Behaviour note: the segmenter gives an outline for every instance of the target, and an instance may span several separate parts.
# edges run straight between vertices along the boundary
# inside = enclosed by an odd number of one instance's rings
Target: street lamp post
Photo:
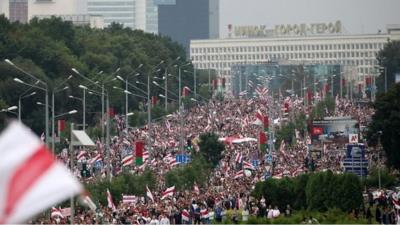
[[[40,82],[44,87],[40,87],[36,85],[32,85],[24,82],[21,80],[17,78],[14,78],[14,81],[24,84],[28,86],[37,88],[41,90],[45,91],[45,100],[46,104],[45,115],[45,132],[46,140],[45,140],[47,147],[49,144],[49,104],[48,87],[47,83],[44,82],[33,75],[27,72],[16,65],[11,61],[7,59],[4,60],[4,61],[19,71],[35,80]]]
[[[105,94],[106,98],[106,122],[106,135],[107,161],[108,166],[107,167],[107,173],[109,177],[110,182],[112,178],[111,173],[112,173],[111,168],[110,148],[110,143],[109,145],[110,139],[110,130],[109,111],[109,95],[104,88],[104,84],[102,85],[100,85],[92,80],[81,74],[80,73],[77,69],[73,68],[72,69],[73,73],[74,72],[82,78],[89,82],[93,84],[102,90],[102,99]],[[117,72],[119,71],[117,68]]]
[[[28,89],[28,90],[19,96],[18,103],[18,120],[19,122],[23,121],[21,119],[21,113],[22,103],[22,99],[27,98],[36,94],[36,92],[33,92],[27,95],[25,95],[31,88]]]
[[[86,123],[86,90],[89,89],[85,86],[81,85],[79,85],[79,88],[83,89],[82,108],[83,107],[82,111],[83,115],[82,126],[82,130],[85,131]]]

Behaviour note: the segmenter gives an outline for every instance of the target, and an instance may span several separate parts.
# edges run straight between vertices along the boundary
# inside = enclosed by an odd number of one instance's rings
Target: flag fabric
[[[54,218],[52,217],[57,217],[64,218],[64,217],[61,212],[61,209],[58,209],[54,207],[52,207],[51,212],[51,217]]]
[[[122,160],[122,162],[121,162],[123,166],[128,166],[132,164],[133,162],[133,157],[132,155],[129,155],[125,156]]]
[[[143,161],[147,161],[145,160],[149,159],[149,153],[146,149],[143,153]]]
[[[168,163],[171,168],[179,164],[180,163],[176,161],[176,158],[171,158],[169,162]]]
[[[175,191],[175,186],[174,186],[167,188],[162,194],[161,200],[162,200],[170,196],[174,196],[173,195]]]
[[[82,204],[83,204],[88,207],[93,211],[95,212],[97,208],[96,204],[93,201],[89,195],[89,193],[85,191],[84,194],[83,192],[79,198]]]
[[[97,154],[92,158],[88,161],[88,164],[92,164],[97,162],[102,161],[102,158],[100,153]]]
[[[258,125],[263,125],[264,119],[264,117],[261,111],[259,110],[257,110],[256,115],[255,114],[256,119],[253,123],[253,124]]]
[[[186,86],[184,87],[183,88],[182,93],[182,97],[185,97],[189,96],[189,92],[192,90],[188,87]]]
[[[58,127],[58,135],[59,137],[63,137],[64,136],[65,126],[65,120],[59,120],[57,121]]]
[[[83,150],[79,152],[77,156],[77,160],[80,161],[78,160],[82,160],[86,159],[86,158],[88,154],[86,151]]]
[[[392,202],[394,206],[397,210],[400,210],[400,192],[394,192],[392,195]]]
[[[0,137],[0,195],[2,200],[0,202],[0,224],[19,223],[25,223],[32,217],[50,207],[82,191],[82,187],[80,184],[61,163],[57,162],[39,138],[33,134],[31,130],[18,122],[12,122]]]
[[[254,170],[255,170],[254,166],[250,163],[246,161],[243,161],[243,169]]]
[[[137,201],[137,197],[134,195],[122,195],[122,202],[125,203],[136,203]]]
[[[267,132],[269,128],[269,117],[267,116],[263,116],[262,119],[264,130],[265,131]]]
[[[189,212],[185,209],[183,210],[182,210],[181,214],[182,220],[187,222],[190,221],[190,216]]]
[[[209,215],[208,210],[205,208],[200,210],[200,214],[202,219],[208,219]]]
[[[135,153],[136,161],[136,165],[139,166],[143,164],[143,158],[144,142],[142,141],[136,141],[135,144]]]
[[[150,190],[146,184],[146,195],[150,200],[151,198],[152,202],[154,202],[154,198]]]
[[[241,163],[242,161],[242,154],[241,153],[237,153],[235,158],[235,162],[237,163]]]
[[[239,171],[235,173],[237,174],[235,174],[234,179],[236,179],[240,178],[244,176],[244,171],[242,170]]]
[[[261,151],[266,151],[267,137],[265,132],[264,131],[260,131],[259,134],[259,146]]]
[[[245,90],[239,93],[239,97],[243,97],[243,96],[247,95],[247,91]]]
[[[112,197],[108,189],[107,190],[107,198],[108,208],[112,209],[114,212],[116,209],[116,208],[113,202]]]

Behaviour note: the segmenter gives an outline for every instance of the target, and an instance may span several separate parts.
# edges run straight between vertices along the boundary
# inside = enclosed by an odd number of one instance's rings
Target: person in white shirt
[[[163,213],[161,216],[160,223],[158,224],[163,225],[170,225],[170,221]]]
[[[248,221],[249,213],[248,207],[246,207],[246,208],[242,210],[242,220],[243,222],[247,222]]]
[[[158,219],[157,220],[156,216],[153,216],[153,217],[149,224],[152,225],[159,225],[160,223]]]

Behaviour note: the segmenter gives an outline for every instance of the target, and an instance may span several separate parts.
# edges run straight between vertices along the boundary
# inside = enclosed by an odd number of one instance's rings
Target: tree
[[[400,40],[391,40],[385,44],[384,48],[377,54],[377,59],[380,66],[384,68],[383,70],[379,70],[380,76],[376,80],[376,84],[378,89],[378,93],[383,93],[385,90],[385,69],[386,69],[387,88],[390,89],[395,83],[395,74],[400,74]]]
[[[378,136],[380,136],[381,143],[386,154],[387,158],[388,166],[393,168],[400,169],[400,150],[399,152],[400,144],[400,84],[396,84],[385,94],[378,96],[374,104],[373,105],[375,109],[375,113],[372,117],[372,121],[368,128],[367,134],[370,146],[376,146],[378,142]],[[381,132],[381,135],[377,134]]]
[[[219,162],[222,158],[222,153],[224,149],[224,144],[219,141],[218,140],[218,136],[214,133],[207,133],[200,135],[200,140],[199,144],[200,152],[207,161],[211,163],[213,167],[217,166]]]

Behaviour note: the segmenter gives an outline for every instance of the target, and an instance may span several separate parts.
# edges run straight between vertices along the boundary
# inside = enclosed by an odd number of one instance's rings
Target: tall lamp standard
[[[125,82],[125,91],[126,89],[125,96],[125,114],[127,115],[128,113],[128,93],[126,92],[130,91],[128,89],[128,84],[130,75],[135,74],[136,71],[140,69],[143,65],[144,64],[140,64],[132,73],[128,74],[125,78],[125,80],[120,76],[118,75],[116,76],[117,78],[118,79],[124,82]],[[127,117],[126,115],[125,127],[128,128],[128,115]],[[136,75],[138,75],[137,73]]]
[[[22,99],[23,99],[27,98],[36,94],[36,92],[32,92],[29,94],[25,94],[30,91],[31,88],[29,88],[29,89],[19,96],[18,103],[18,121],[20,122],[22,121],[21,118],[22,111],[21,113],[22,103]]]
[[[32,85],[25,82],[17,78],[14,78],[14,82],[15,81],[25,85],[39,89],[44,91],[45,93],[45,98],[46,106],[47,106],[45,110],[45,132],[46,140],[45,140],[47,147],[49,144],[49,110],[48,106],[49,106],[48,86],[45,82],[39,79],[33,75],[27,72],[13,63],[13,62],[8,59],[5,59],[4,61],[22,73],[37,81],[38,81],[45,87],[40,87],[37,85]],[[19,81],[15,80],[16,79],[20,80]]]
[[[110,147],[110,143],[109,145],[110,139],[110,130],[109,111],[109,95],[107,91],[104,87],[104,83],[103,85],[100,85],[92,80],[81,74],[77,69],[73,68],[71,70],[82,78],[101,89],[102,97],[102,99],[105,94],[106,98],[106,105],[107,109],[106,118],[106,138],[107,158],[108,164],[107,169],[107,173],[109,177],[110,182],[112,178],[111,171],[112,173],[111,168]],[[120,69],[117,69],[117,73],[119,70]]]
[[[148,145],[147,143],[150,153],[151,153],[151,132],[151,110],[150,93],[150,76],[154,71],[157,68],[162,64],[164,63],[164,60],[161,60],[157,65],[150,69],[148,74],[147,77],[147,101],[148,119],[148,131],[149,135],[148,140]],[[136,83],[145,85],[145,84],[138,81],[136,81]],[[157,72],[161,70],[162,69],[159,69],[155,71]]]

